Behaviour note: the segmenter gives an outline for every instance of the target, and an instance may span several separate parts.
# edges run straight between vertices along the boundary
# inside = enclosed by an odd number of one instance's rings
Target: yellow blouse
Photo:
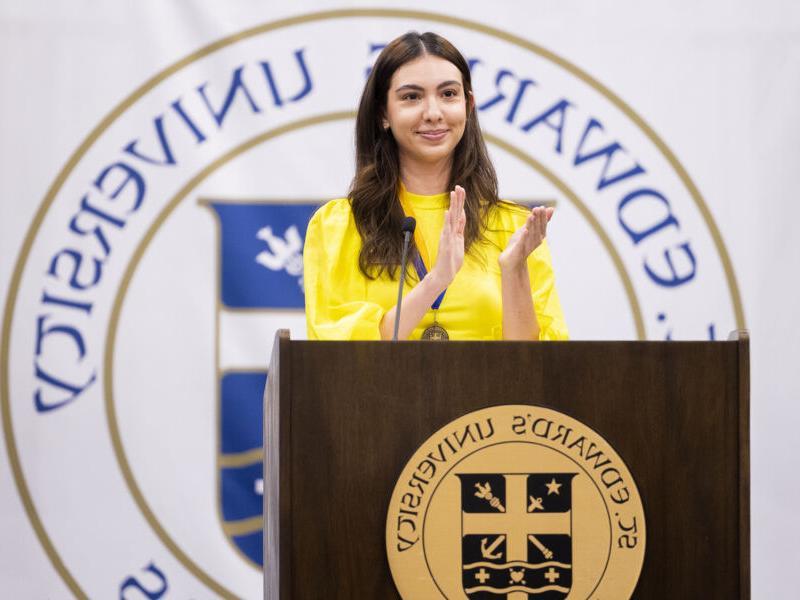
[[[393,280],[385,273],[371,281],[360,272],[358,264],[361,242],[347,197],[328,202],[317,211],[309,223],[304,246],[304,281],[308,338],[314,340],[381,340],[379,325],[384,315],[396,304],[398,280]],[[497,259],[515,230],[523,225],[528,213],[526,209],[500,205],[490,211],[485,242],[475,243],[465,257],[464,264],[447,290],[437,314],[437,322],[446,329],[451,340],[502,340],[502,322],[501,275]],[[529,257],[528,262],[534,307],[540,328],[539,340],[567,340],[568,334],[555,285],[549,250],[545,240]],[[421,233],[430,255],[429,269],[435,263],[444,215],[449,202],[449,193],[427,196],[413,194],[402,188],[403,201],[411,205],[415,213],[417,231]],[[433,309],[429,310],[408,339],[420,339],[422,332],[433,323]],[[405,286],[405,294],[419,280],[409,260],[410,277]]]

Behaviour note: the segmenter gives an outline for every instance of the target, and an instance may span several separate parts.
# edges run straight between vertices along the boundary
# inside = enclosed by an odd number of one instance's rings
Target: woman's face
[[[388,124],[399,148],[401,162],[408,161],[434,163],[450,158],[465,129],[468,100],[465,96],[460,70],[452,63],[436,56],[425,55],[401,66],[393,75],[388,93],[384,126]]]

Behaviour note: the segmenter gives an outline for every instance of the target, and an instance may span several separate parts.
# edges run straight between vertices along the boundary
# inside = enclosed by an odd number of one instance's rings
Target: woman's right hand
[[[438,289],[443,290],[448,287],[463,264],[465,249],[465,242],[464,235],[466,222],[465,203],[465,191],[463,187],[457,185],[450,195],[450,205],[444,216],[444,221],[440,238],[436,263],[429,274]]]

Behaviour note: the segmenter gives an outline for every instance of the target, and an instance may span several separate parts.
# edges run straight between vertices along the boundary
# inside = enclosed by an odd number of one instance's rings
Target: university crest
[[[569,593],[572,579],[571,490],[574,473],[505,474],[457,474],[461,484],[463,589],[469,598],[490,600],[498,598],[521,599],[546,593],[546,598],[563,598]]]
[[[482,409],[465,415],[444,426],[421,445],[400,474],[389,505],[386,526],[386,550],[396,587],[404,600],[429,600],[435,598],[481,600],[511,600],[579,598],[629,598],[634,593],[644,559],[646,528],[642,503],[632,475],[622,460],[603,438],[579,421],[553,410],[537,406],[509,405]]]

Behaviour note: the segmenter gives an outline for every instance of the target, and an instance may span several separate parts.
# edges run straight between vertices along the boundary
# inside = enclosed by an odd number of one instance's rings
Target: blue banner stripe
[[[228,373],[222,376],[220,401],[221,437],[221,452],[225,454],[245,452],[263,446],[263,398],[267,376],[263,373]]]
[[[263,464],[234,468],[223,468],[220,473],[222,517],[226,521],[235,521],[260,516],[263,510],[262,503],[262,496],[257,490],[257,480],[263,478]]]
[[[242,536],[235,536],[233,539],[239,549],[252,561],[258,565],[263,565],[263,533],[261,532],[254,533]]]

